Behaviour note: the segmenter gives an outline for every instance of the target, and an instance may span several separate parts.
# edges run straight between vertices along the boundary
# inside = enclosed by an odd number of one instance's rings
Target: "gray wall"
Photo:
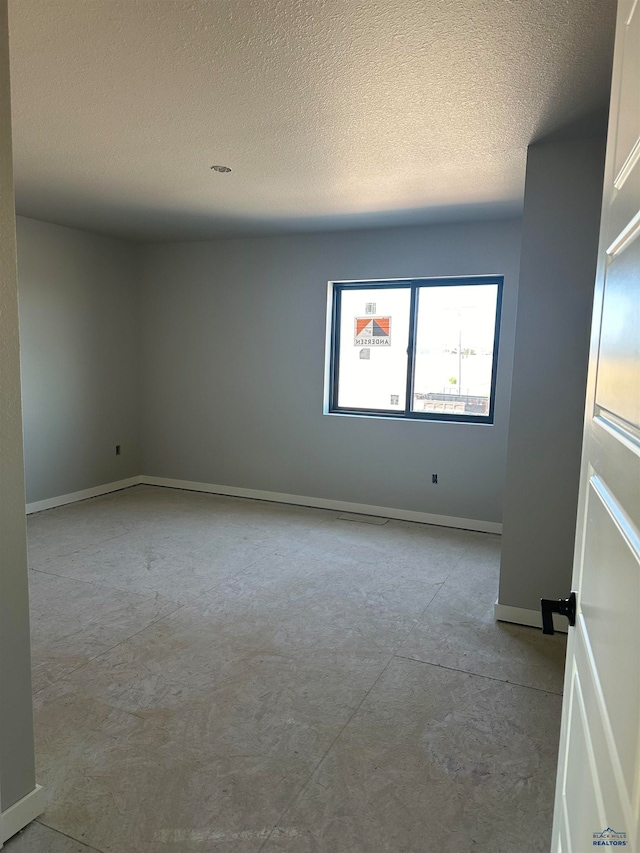
[[[140,473],[138,421],[139,377],[136,246],[118,240],[20,217],[18,221],[18,263],[27,501],[32,502],[123,479]],[[115,456],[115,444],[121,444],[122,454]]]
[[[501,604],[538,610],[540,597],[556,598],[568,596],[571,580],[592,303],[597,255],[605,147],[603,138],[540,143],[530,147],[528,155],[508,453],[499,600]]]
[[[0,0],[0,169],[0,806],[3,811],[35,788],[27,570],[21,406],[14,204],[11,138],[11,121],[7,13],[6,0]]]
[[[471,224],[300,236],[218,240],[207,242],[142,246],[142,433],[144,437],[143,474],[348,501],[490,521],[501,521],[521,227],[519,219]],[[491,426],[443,423],[407,422],[323,415],[327,282],[333,279],[503,273],[505,285],[495,424]],[[438,472],[440,485],[431,486],[431,472]]]

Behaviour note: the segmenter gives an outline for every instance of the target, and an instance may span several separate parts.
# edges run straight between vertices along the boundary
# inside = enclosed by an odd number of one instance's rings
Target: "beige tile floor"
[[[341,519],[333,512],[142,486],[29,517],[29,545],[38,780],[47,790],[45,815],[5,846],[9,853],[189,853],[418,853],[515,852],[548,851],[561,700],[564,636],[543,637],[539,631],[493,622],[501,541],[496,536],[395,521],[380,525]]]

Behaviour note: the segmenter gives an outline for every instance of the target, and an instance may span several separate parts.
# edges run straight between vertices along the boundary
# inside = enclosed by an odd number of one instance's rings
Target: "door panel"
[[[583,679],[580,684],[584,709],[600,706],[600,713],[588,716],[589,735],[595,763],[594,776],[594,785],[599,792],[609,792],[609,796],[600,794],[601,807],[605,814],[599,813],[600,820],[604,817],[603,829],[607,824],[607,814],[613,819],[608,822],[610,826],[617,827],[630,825],[632,810],[621,766],[618,759],[617,750],[613,748],[614,740],[613,732],[609,724],[602,691],[599,687],[594,664],[583,639],[584,633],[579,633],[576,637],[575,659],[574,664],[577,671],[588,672],[589,676]]]
[[[640,395],[636,392],[640,384],[640,301],[637,297],[638,283],[636,276],[640,263],[640,239],[634,239],[626,248],[611,258],[608,266],[604,294],[596,399],[596,403],[636,427],[640,427]]]
[[[640,469],[640,435],[635,435],[631,427],[611,413],[596,407],[596,413],[592,421],[587,450],[590,463],[601,479],[617,497],[618,502],[623,506],[633,506],[639,497]],[[625,454],[616,453],[620,443],[630,451]]]
[[[577,618],[569,636],[552,846],[553,853],[581,853],[594,847],[616,847],[640,853],[640,418],[640,0],[619,0],[601,229],[588,380],[573,582],[577,597]]]
[[[581,610],[584,620],[582,641],[592,650],[598,681],[593,687],[604,696],[603,721],[613,732],[613,744],[625,776],[629,800],[632,796],[637,762],[640,730],[640,666],[629,666],[628,654],[640,648],[640,625],[636,617],[640,610],[640,543],[625,512],[603,482],[595,474],[591,477],[586,516],[583,574],[581,588]],[[627,650],[625,655],[619,654],[622,649]],[[605,564],[608,571],[600,571]],[[625,701],[619,701],[624,692]]]
[[[565,793],[568,814],[585,807],[593,814],[598,816],[597,826],[605,820],[602,799],[594,754],[588,729],[581,684],[577,669],[574,668],[572,681],[569,748],[578,758],[567,765],[567,772],[565,780]],[[579,849],[580,838],[576,838],[573,826],[567,824],[567,844],[570,848]]]
[[[617,184],[624,166],[629,166],[629,159],[636,147],[640,133],[640,125],[636,103],[638,95],[638,82],[640,78],[640,54],[637,49],[640,39],[640,13],[638,9],[640,2],[624,4],[623,13],[626,19],[623,23],[621,43],[622,61],[622,70],[620,83],[617,130],[615,148],[615,183]]]
[[[624,181],[613,193],[606,225],[606,247],[610,248],[615,239],[628,227],[638,209],[637,200],[640,194],[640,170],[636,163],[630,172],[624,175]],[[637,153],[640,154],[640,144],[637,149]]]

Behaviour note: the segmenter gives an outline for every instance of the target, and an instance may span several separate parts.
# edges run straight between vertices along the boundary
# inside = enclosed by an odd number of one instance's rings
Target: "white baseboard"
[[[98,496],[130,487],[139,484],[142,479],[138,476],[128,478],[76,492],[50,498],[35,502],[27,503],[26,508],[27,515],[37,512]]]
[[[355,503],[345,501],[287,494],[275,492],[173,479],[142,475],[138,482],[149,485],[167,487],[230,496],[239,497],[332,510],[429,524],[499,534],[502,530],[502,523],[447,516],[415,511]]]
[[[0,846],[26,826],[44,811],[45,805],[44,789],[39,784],[34,789],[0,815]]]
[[[158,477],[147,475],[141,475],[80,491],[27,504],[26,511],[30,514],[109,493],[142,484],[237,497],[347,512],[469,530],[498,534],[502,533],[502,523],[441,515],[423,512],[329,499],[287,494],[276,492]]]
[[[540,610],[534,610],[500,604],[497,600],[496,602],[494,612],[496,620],[534,627],[538,628],[542,628],[542,619]],[[566,618],[554,613],[553,616],[554,630],[564,633],[568,633],[568,622]]]

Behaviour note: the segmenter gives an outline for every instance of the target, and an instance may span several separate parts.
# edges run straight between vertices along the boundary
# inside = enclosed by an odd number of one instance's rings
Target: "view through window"
[[[462,279],[420,279],[407,281],[339,283],[333,284],[333,299],[330,412],[372,413],[398,417],[492,422],[502,281],[499,277],[475,277]]]

